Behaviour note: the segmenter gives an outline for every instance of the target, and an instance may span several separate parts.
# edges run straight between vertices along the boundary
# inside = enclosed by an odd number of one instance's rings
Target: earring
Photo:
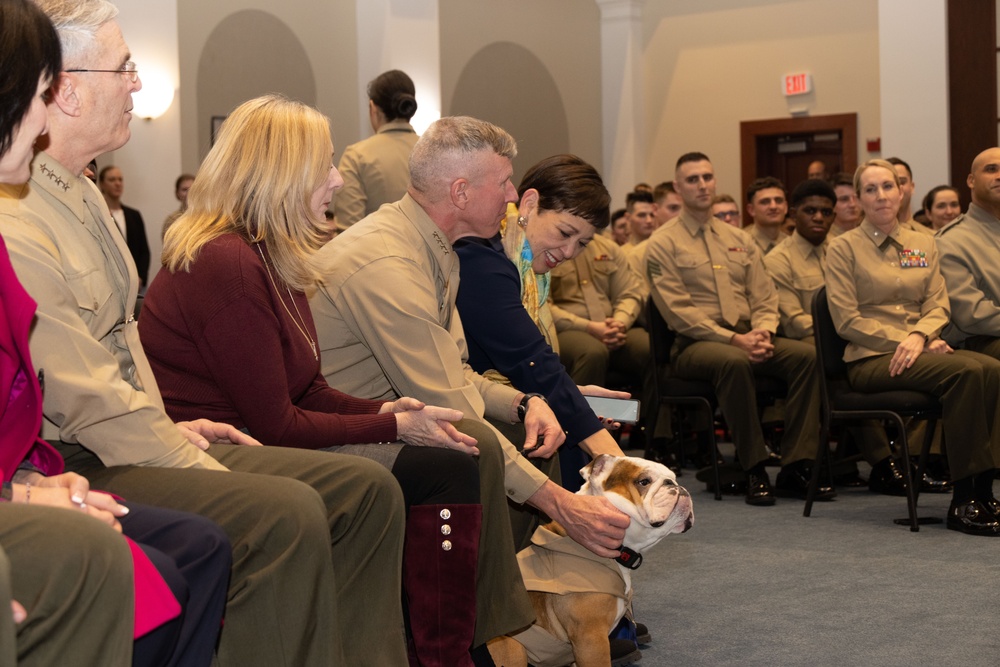
[[[523,216],[519,216],[517,220],[518,225],[522,227],[522,228],[526,228],[527,226],[527,219]]]

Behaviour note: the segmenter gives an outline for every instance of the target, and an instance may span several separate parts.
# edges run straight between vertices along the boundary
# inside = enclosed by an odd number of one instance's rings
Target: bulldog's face
[[[603,496],[631,518],[624,542],[625,546],[640,552],[656,543],[670,533],[683,533],[691,528],[694,521],[692,501],[688,491],[676,483],[676,475],[663,464],[637,457],[616,457],[608,455],[600,455],[580,471],[585,483],[578,493],[584,495]]]

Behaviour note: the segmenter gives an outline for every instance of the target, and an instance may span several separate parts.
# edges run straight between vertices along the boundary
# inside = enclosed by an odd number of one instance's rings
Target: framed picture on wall
[[[221,128],[222,123],[226,120],[227,116],[222,115],[220,116],[211,116],[211,145],[214,146],[216,139]]]

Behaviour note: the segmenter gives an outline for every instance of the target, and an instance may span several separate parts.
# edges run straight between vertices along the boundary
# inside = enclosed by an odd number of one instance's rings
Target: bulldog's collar
[[[620,555],[614,559],[618,563],[631,570],[637,570],[642,563],[643,558],[641,554],[623,545],[620,548]]]

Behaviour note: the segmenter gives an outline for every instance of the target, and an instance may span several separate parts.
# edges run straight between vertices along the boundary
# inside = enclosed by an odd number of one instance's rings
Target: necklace
[[[304,318],[299,310],[289,287],[286,284],[286,289],[299,320],[294,317],[284,301],[272,275],[267,261],[258,242],[255,246],[259,253],[271,283],[279,299],[279,301],[293,323],[309,344],[315,359],[318,361],[317,347],[316,343],[306,330]],[[301,319],[302,325],[298,324]]]

